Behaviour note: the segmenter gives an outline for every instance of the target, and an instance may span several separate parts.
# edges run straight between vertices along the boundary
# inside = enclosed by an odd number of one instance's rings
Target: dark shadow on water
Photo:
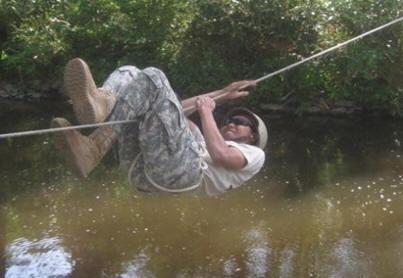
[[[51,180],[54,172],[60,170],[61,166],[54,149],[52,139],[50,135],[39,135],[13,138],[0,141],[0,152],[2,157],[0,160],[0,176],[3,182],[1,189],[1,196],[9,199],[13,195],[26,190],[31,190],[34,185],[45,183]],[[48,128],[50,121],[53,117],[60,116],[66,108],[66,104],[49,102],[50,103],[31,104],[7,102],[0,104],[0,116],[2,124],[0,128],[0,133],[8,133]]]
[[[288,179],[288,191],[290,195],[306,192],[313,188],[319,187],[325,183],[334,182],[346,176],[362,175],[363,173],[381,171],[386,168],[397,167],[396,162],[400,162],[399,156],[394,155],[400,150],[400,139],[403,133],[400,121],[386,120],[379,118],[320,118],[312,117],[308,118],[286,117],[284,118],[266,119],[270,129],[270,140],[268,153],[269,161],[269,176],[277,176],[283,179]]]

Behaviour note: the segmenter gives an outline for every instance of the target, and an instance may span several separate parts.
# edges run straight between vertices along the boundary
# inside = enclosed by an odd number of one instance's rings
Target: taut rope
[[[55,128],[44,129],[28,131],[3,134],[0,135],[0,139],[4,139],[8,138],[26,136],[33,135],[37,135],[57,132],[70,130],[83,129],[97,127],[109,125],[120,124],[134,122],[133,120],[127,121],[129,120],[123,120],[121,121],[111,121],[94,124],[91,124],[77,125],[65,127]]]
[[[363,38],[371,34],[397,23],[403,20],[403,16],[390,22],[366,32],[360,35],[320,52],[302,60],[287,66],[283,68],[261,77],[255,80],[258,83],[262,81],[270,78],[293,68],[307,62],[311,60],[322,56],[330,52],[347,45],[353,42]],[[123,121],[113,121],[94,124],[78,125],[66,127],[45,129],[27,131],[3,134],[0,134],[0,139],[4,139],[9,138],[41,134],[58,132],[67,130],[80,129],[91,128],[103,126],[108,125],[121,124],[132,123],[136,121],[132,120],[125,120]],[[185,114],[195,110],[195,106],[192,106],[184,109]],[[229,93],[225,92],[224,93],[214,98],[214,100],[218,100]]]

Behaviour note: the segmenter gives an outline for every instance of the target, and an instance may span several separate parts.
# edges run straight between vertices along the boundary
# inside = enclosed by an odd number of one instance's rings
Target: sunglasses
[[[252,128],[254,127],[253,123],[248,119],[247,118],[234,116],[234,117],[227,118],[224,122],[224,125],[228,125],[232,123],[232,124],[244,126],[248,126]]]

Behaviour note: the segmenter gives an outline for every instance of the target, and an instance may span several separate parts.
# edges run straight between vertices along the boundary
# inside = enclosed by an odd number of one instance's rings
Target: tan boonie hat
[[[268,139],[268,133],[267,128],[265,124],[261,118],[254,113],[248,109],[242,107],[238,107],[232,109],[225,115],[224,120],[235,115],[246,115],[253,120],[254,120],[254,124],[256,127],[256,132],[258,136],[257,141],[255,145],[260,148],[263,149],[266,147]]]

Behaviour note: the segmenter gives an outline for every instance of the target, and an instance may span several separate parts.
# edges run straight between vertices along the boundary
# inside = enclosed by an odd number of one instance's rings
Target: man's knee
[[[108,90],[110,90],[118,94],[118,95],[123,92],[129,83],[134,82],[132,81],[138,79],[138,75],[142,72],[137,67],[133,66],[123,66],[118,68],[110,74],[103,84],[102,87]]]
[[[157,68],[153,67],[147,67],[149,68],[145,68],[143,71],[152,81],[156,87],[160,89],[164,87],[168,87],[171,91],[172,89],[168,80],[168,79],[163,71]]]
[[[165,73],[161,70],[155,67],[148,67],[144,69],[143,68],[143,73],[144,72],[148,75],[157,76],[161,78],[165,78],[166,80],[166,76]]]

